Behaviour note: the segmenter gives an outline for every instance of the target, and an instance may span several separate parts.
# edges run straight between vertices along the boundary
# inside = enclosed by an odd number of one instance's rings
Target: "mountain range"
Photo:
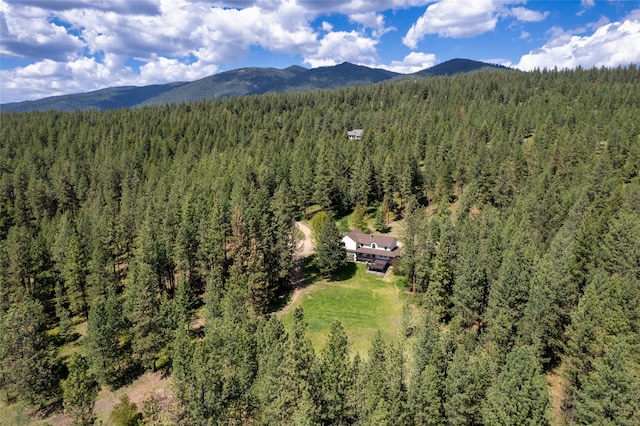
[[[0,104],[0,112],[15,112],[55,110],[64,111],[96,109],[100,110],[171,104],[210,99],[218,99],[226,97],[256,95],[268,93],[298,92],[331,89],[343,87],[378,83],[387,80],[448,75],[464,72],[473,72],[491,69],[508,69],[501,66],[465,59],[453,59],[412,74],[401,74],[381,69],[370,68],[345,62],[339,65],[309,69],[299,66],[291,66],[285,69],[267,68],[243,68],[220,73],[191,82],[179,82],[139,87],[135,86],[127,86],[108,88],[84,93],[49,97],[37,100]]]

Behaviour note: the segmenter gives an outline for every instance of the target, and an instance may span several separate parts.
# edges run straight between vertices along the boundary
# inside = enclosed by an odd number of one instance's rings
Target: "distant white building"
[[[348,131],[348,136],[349,140],[360,140],[362,137],[363,133],[363,129],[354,129]]]
[[[386,271],[391,261],[397,257],[400,253],[400,248],[395,237],[370,234],[361,232],[359,229],[354,229],[343,236],[342,241],[347,251],[352,257],[353,261],[363,262],[367,263],[369,270],[380,272]]]

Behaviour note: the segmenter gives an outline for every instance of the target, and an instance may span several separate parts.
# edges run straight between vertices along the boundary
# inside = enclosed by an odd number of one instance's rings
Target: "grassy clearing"
[[[0,403],[0,426],[17,426],[37,424],[34,420],[30,419],[27,412],[28,410],[24,404],[20,403],[7,404],[5,400],[1,400]],[[0,394],[4,397],[4,391]]]
[[[400,330],[400,321],[404,297],[400,284],[400,279],[389,275],[384,279],[378,275],[367,273],[363,264],[348,264],[339,280],[330,282],[315,278],[315,272],[307,267],[307,282],[314,282],[301,290],[301,294],[292,307],[302,306],[307,324],[307,334],[317,352],[324,347],[330,326],[336,320],[341,321],[349,339],[352,354],[359,352],[361,356],[366,357],[375,331],[380,330],[385,338],[390,340],[398,337]],[[293,309],[290,309],[281,319],[287,328],[291,325]]]

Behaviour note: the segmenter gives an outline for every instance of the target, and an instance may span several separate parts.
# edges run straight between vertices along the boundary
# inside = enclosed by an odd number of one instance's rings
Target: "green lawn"
[[[307,324],[307,334],[318,353],[324,345],[331,323],[337,320],[341,322],[348,336],[352,354],[359,352],[361,356],[366,358],[370,343],[376,331],[380,330],[387,339],[395,339],[399,335],[403,296],[399,277],[389,276],[384,279],[379,275],[367,273],[363,264],[348,264],[340,280],[329,282],[313,278],[314,271],[307,269],[308,281],[314,282],[303,289],[300,296],[281,318],[286,328],[291,325],[293,309],[298,306],[303,307]]]

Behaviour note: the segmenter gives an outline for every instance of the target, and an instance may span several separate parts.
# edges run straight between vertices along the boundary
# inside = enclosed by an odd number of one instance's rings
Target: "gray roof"
[[[387,247],[391,248],[397,245],[396,239],[393,237],[380,235],[376,235],[362,232],[358,229],[355,229],[346,234],[348,236],[357,243],[370,245],[372,243],[376,243],[377,246]]]
[[[397,247],[392,250],[373,249],[364,247],[360,247],[355,250],[355,254],[367,254],[381,256],[385,256],[390,258],[394,258],[400,255],[400,247]]]

